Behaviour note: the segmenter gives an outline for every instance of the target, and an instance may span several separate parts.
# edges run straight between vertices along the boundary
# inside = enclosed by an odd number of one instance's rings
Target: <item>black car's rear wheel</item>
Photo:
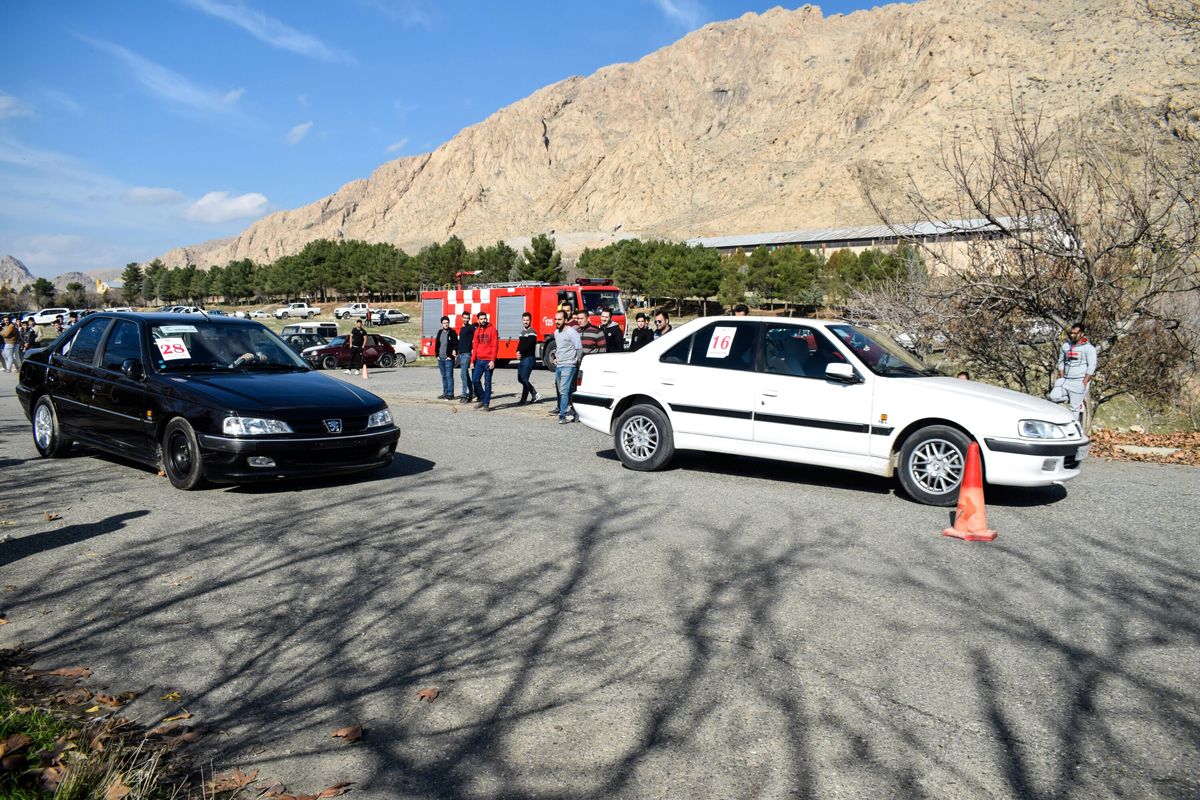
[[[321,360],[321,368],[328,370],[335,370],[338,365],[337,357],[333,355],[326,355]]]
[[[162,442],[162,460],[165,473],[175,487],[184,490],[192,490],[204,484],[204,469],[198,442],[193,428],[185,419],[175,418],[170,421],[164,431]]]
[[[394,358],[392,354],[384,353],[378,357],[378,366],[385,368],[389,368],[393,366],[394,362]]]
[[[35,446],[42,457],[54,458],[63,456],[71,446],[72,442],[63,436],[59,424],[56,410],[50,397],[44,395],[35,402],[32,418],[32,429]]]

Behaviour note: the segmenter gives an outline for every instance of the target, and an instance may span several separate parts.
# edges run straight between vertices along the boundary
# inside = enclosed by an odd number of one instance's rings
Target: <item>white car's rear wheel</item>
[[[670,461],[674,453],[673,435],[670,423],[663,411],[655,406],[641,403],[630,408],[621,415],[614,430],[614,446],[623,465],[631,469],[642,471],[651,471],[661,469]]]

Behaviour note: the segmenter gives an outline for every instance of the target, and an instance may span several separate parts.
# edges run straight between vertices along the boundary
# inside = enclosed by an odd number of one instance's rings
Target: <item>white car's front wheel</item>
[[[670,423],[663,411],[655,405],[639,404],[628,409],[620,417],[614,430],[614,446],[621,463],[628,468],[641,471],[651,471],[663,468],[672,459],[674,452],[673,435]]]
[[[946,507],[955,505],[965,469],[965,460],[970,441],[966,434],[956,428],[940,425],[933,425],[916,431],[901,448],[899,478],[906,493],[913,499],[923,504]]]

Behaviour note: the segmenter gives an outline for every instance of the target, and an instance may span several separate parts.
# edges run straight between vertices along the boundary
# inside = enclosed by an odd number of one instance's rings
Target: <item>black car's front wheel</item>
[[[164,431],[162,441],[162,460],[165,473],[175,487],[184,490],[192,490],[204,484],[204,469],[197,438],[193,428],[185,419],[175,418],[170,421]]]
[[[670,422],[663,411],[655,405],[639,404],[627,410],[620,416],[614,431],[614,444],[618,457],[625,467],[640,471],[651,471],[663,468],[671,459],[674,453],[673,435]]]
[[[50,397],[44,395],[35,402],[32,418],[32,429],[35,446],[41,456],[51,458],[61,457],[68,451],[72,444],[71,440],[64,437],[61,431],[56,410]]]

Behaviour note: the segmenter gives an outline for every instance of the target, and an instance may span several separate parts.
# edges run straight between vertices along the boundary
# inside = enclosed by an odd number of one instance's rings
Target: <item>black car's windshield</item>
[[[223,324],[210,322],[200,318],[190,317],[185,321],[174,323],[157,323],[150,328],[155,351],[155,365],[158,370],[175,372],[264,371],[307,370],[307,366],[272,332],[260,324]]]
[[[918,358],[885,335],[876,331],[866,330],[850,325],[830,325],[829,328],[874,374],[892,377],[924,377],[941,375],[939,371],[926,365]]]

